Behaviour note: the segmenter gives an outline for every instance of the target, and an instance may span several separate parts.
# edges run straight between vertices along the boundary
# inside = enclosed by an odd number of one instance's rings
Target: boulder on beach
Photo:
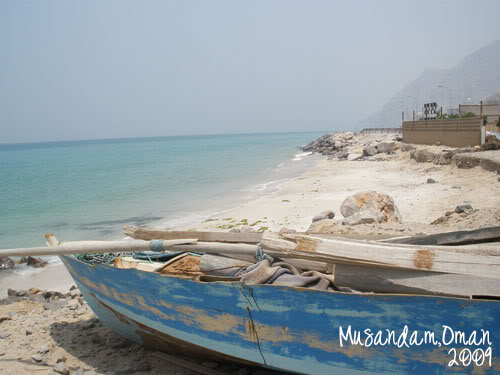
[[[402,219],[398,209],[392,197],[384,193],[373,191],[368,191],[355,194],[345,199],[341,206],[341,212],[345,218],[343,224],[348,225],[352,225],[368,223],[395,222],[401,223]]]
[[[326,219],[332,219],[335,217],[335,213],[333,211],[329,210],[325,211],[324,211],[316,215],[312,218],[312,222],[314,223],[314,222]]]
[[[378,152],[378,150],[376,146],[374,145],[369,145],[363,149],[363,155],[366,156],[373,156],[377,154]]]
[[[394,149],[395,142],[381,142],[376,145],[379,154],[380,153],[386,153],[388,154],[393,152],[393,147]]]
[[[335,233],[335,228],[339,225],[339,221],[336,221],[332,219],[324,219],[312,223],[306,232],[309,233],[326,234],[331,233]]]

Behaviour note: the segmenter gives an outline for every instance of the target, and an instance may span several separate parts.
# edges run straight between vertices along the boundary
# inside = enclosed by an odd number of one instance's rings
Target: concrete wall
[[[466,105],[468,104],[464,104],[460,105],[460,111],[461,115],[462,115],[467,112],[471,112],[479,116],[480,114],[480,105],[478,104],[474,104]],[[500,112],[500,105],[496,104],[483,104],[483,115],[498,115]]]
[[[466,119],[454,119],[432,120],[409,121],[403,122],[403,142],[417,144],[433,145],[438,143],[452,147],[463,147],[481,145],[481,120],[478,118],[468,118]]]

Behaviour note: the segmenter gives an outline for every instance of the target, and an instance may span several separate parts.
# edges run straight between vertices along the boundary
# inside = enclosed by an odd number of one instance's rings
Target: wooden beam
[[[466,231],[456,231],[429,235],[394,238],[381,241],[381,242],[402,244],[425,245],[451,245],[474,244],[480,243],[500,241],[500,226],[493,227],[484,228]]]
[[[468,275],[491,278],[500,278],[500,257],[441,251],[431,247],[403,246],[373,242],[368,242],[341,240],[329,240],[300,235],[295,236],[296,243],[290,241],[288,245],[280,244],[276,245],[276,235],[266,234],[261,242],[261,246],[267,251],[272,250],[284,253],[283,257],[305,257],[310,260],[352,264],[367,264],[385,267],[400,268]]]
[[[250,243],[252,244],[260,242],[262,236],[262,232],[233,233],[227,232],[209,232],[187,231],[170,231],[145,228],[141,228],[129,225],[124,227],[123,231],[125,235],[136,239],[147,240],[159,239],[168,240],[188,238],[197,238],[199,241],[210,242],[239,243]]]
[[[365,292],[419,294],[425,294],[455,296],[463,297],[467,298],[475,296],[485,296],[500,297],[500,279],[495,279],[472,276],[433,272],[417,270],[361,266],[345,264],[337,264],[334,271],[335,285],[349,287],[353,289]]]

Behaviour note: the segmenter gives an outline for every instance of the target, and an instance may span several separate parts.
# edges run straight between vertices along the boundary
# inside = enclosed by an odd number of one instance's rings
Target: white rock
[[[355,194],[345,199],[341,206],[341,212],[346,219],[358,213],[360,214],[350,220],[343,220],[346,225],[360,224],[362,220],[365,223],[370,222],[401,222],[402,219],[398,209],[392,197],[384,193],[373,191],[368,191]],[[369,217],[371,217],[373,221],[370,221]]]

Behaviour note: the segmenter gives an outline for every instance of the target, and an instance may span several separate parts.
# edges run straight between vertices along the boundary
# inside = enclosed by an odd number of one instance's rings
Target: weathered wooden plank
[[[0,250],[0,256],[41,256],[78,254],[99,253],[123,252],[134,251],[143,251],[154,250],[153,241],[132,240],[128,241],[82,241],[56,242],[55,237],[47,235],[49,246],[45,247],[37,247]],[[192,243],[198,241],[195,239],[179,239],[177,240],[160,240],[154,244],[160,248],[169,248],[173,246]]]
[[[500,297],[500,280],[466,275],[432,272],[417,270],[393,269],[378,267],[372,267],[343,264],[336,264],[334,273],[336,286],[346,286],[361,291],[369,292],[442,295],[466,297],[479,296],[489,296]]]
[[[369,264],[390,267],[459,274],[495,278],[500,278],[500,257],[475,255],[460,253],[440,251],[431,247],[418,247],[400,246],[392,244],[383,244],[375,242],[364,242],[336,239],[338,240],[329,240],[300,235],[295,236],[296,244],[293,250],[294,243],[290,241],[292,245],[288,245],[291,250],[283,250],[284,245],[276,246],[272,244],[277,240],[271,235],[265,234],[260,245],[267,250],[275,250],[283,252],[288,257],[293,256],[297,257],[309,254],[313,256],[305,259],[322,261],[328,258],[332,261],[346,263]]]
[[[383,240],[381,242],[402,244],[425,245],[458,245],[500,241],[500,226],[495,226],[493,227],[483,228],[474,230],[464,231],[456,231],[429,235],[406,237],[402,237]]]
[[[123,232],[128,236],[137,239],[146,240],[161,239],[168,240],[188,238],[196,238],[200,241],[207,242],[246,243],[259,243],[262,237],[262,232],[237,233],[221,232],[209,232],[187,231],[170,231],[135,227],[137,226],[125,226]]]

